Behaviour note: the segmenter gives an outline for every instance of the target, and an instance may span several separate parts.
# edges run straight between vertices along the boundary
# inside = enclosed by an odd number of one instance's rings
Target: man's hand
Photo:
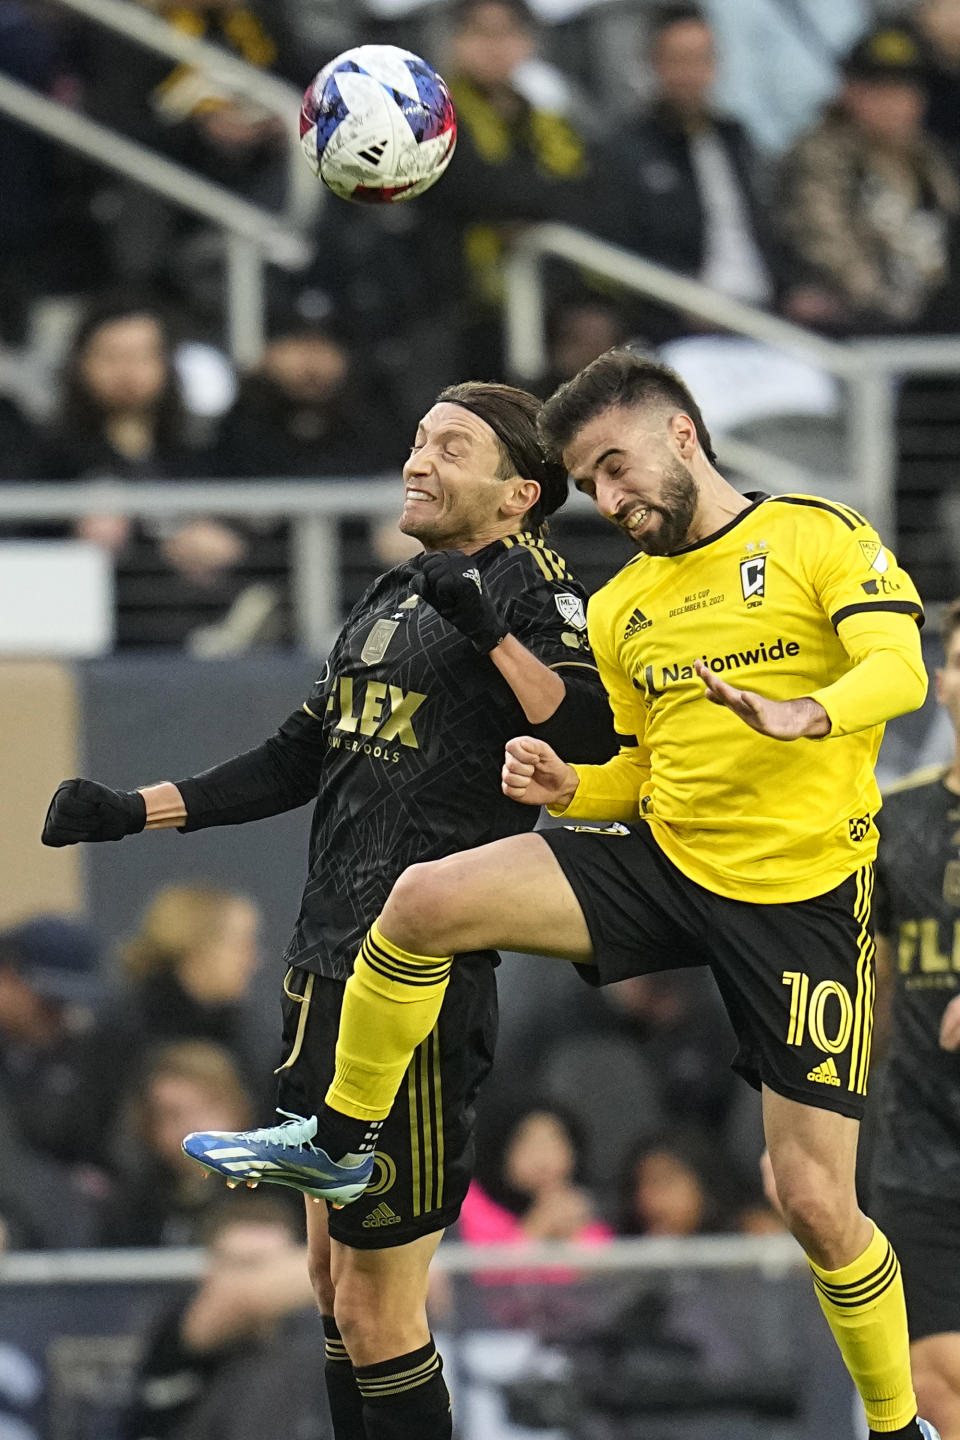
[[[960,1050],[960,996],[956,996],[948,1004],[943,1013],[939,1034],[939,1045],[945,1050],[953,1052]]]
[[[63,781],[53,796],[46,815],[41,838],[43,844],[54,848],[82,842],[113,841],[144,830],[147,813],[144,797],[139,791],[126,792],[114,790],[97,782],[81,778]]]
[[[412,586],[438,613],[470,640],[481,654],[487,655],[499,645],[507,633],[507,628],[492,603],[483,592],[479,574],[470,557],[459,551],[438,551],[426,554],[416,560]]]
[[[540,806],[568,807],[580,782],[574,768],[560,759],[548,744],[531,737],[517,737],[507,742],[502,773],[502,791],[510,798],[523,803]]]
[[[753,692],[736,688],[719,679],[701,660],[696,660],[694,668],[707,687],[707,697],[711,702],[728,708],[750,727],[759,733],[781,741],[790,741],[802,738],[820,738],[830,733],[830,721],[826,711],[819,703],[807,697],[786,701],[777,701],[763,697]]]

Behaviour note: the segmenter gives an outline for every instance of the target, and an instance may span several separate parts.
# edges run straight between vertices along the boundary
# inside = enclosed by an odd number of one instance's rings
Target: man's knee
[[[407,868],[395,882],[384,908],[381,919],[385,933],[393,941],[416,953],[432,954],[430,945],[436,932],[438,914],[447,912],[455,892],[446,879],[443,863],[435,861],[416,864]]]
[[[425,1343],[428,1333],[424,1302],[420,1296],[383,1285],[373,1275],[349,1273],[338,1276],[333,1311],[341,1335],[354,1364],[373,1364],[408,1352]]]
[[[786,1224],[807,1252],[825,1253],[844,1252],[847,1247],[847,1238],[859,1220],[860,1213],[855,1194],[851,1188],[825,1172],[816,1164],[790,1166],[784,1174],[776,1174],[776,1188]]]
[[[960,1422],[960,1396],[951,1384],[949,1378],[932,1365],[914,1359],[912,1365],[912,1375],[919,1413],[943,1429],[945,1433],[955,1433]]]

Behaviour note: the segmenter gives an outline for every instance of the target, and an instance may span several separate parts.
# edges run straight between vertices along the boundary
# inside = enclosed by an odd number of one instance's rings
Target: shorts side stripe
[[[420,1150],[416,1076],[418,1062],[416,1052],[407,1070],[409,1118],[410,1123],[411,1173],[412,1197],[412,1213],[415,1218],[422,1213],[421,1197]]]
[[[429,1212],[434,1206],[433,1194],[434,1178],[434,1159],[429,1087],[429,1072],[430,1056],[434,1037],[432,1033],[421,1046],[419,1056],[420,1111],[423,1140],[424,1168],[424,1211]]]
[[[873,880],[872,867],[861,867],[856,873],[856,897],[854,913],[859,929],[857,944],[857,989],[854,1010],[854,1026],[850,1050],[850,1064],[847,1089],[858,1094],[864,1094],[866,1090],[866,1072],[869,1061],[870,1039],[872,1027],[873,979],[873,942],[867,927],[870,915]]]
[[[868,870],[868,886],[866,911],[863,921],[863,934],[866,963],[867,996],[865,1007],[865,1024],[860,1066],[858,1093],[865,1095],[867,1092],[874,1020],[875,991],[876,985],[875,944],[869,924],[874,881],[874,873],[872,867]]]
[[[436,1148],[436,1169],[437,1173],[436,1190],[436,1209],[442,1208],[444,1187],[444,1121],[442,1091],[442,1075],[440,1061],[440,1048],[439,1029],[434,1029],[433,1084]]]
[[[295,967],[291,967],[286,973],[283,984],[284,992],[289,998],[300,1006],[298,1021],[294,1042],[290,1054],[286,1060],[276,1067],[273,1073],[278,1074],[294,1065],[301,1051],[305,1034],[308,1016],[316,977],[313,971],[307,975],[303,996],[289,989],[288,983]]]

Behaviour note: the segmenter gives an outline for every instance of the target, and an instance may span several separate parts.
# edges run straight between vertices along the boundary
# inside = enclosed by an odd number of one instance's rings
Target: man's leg
[[[438,1231],[401,1246],[379,1250],[357,1250],[332,1240],[331,1273],[334,1286],[336,1323],[351,1358],[357,1388],[362,1399],[365,1440],[450,1440],[452,1429],[449,1395],[442,1377],[442,1364],[430,1333],[426,1310],[429,1266],[443,1233]]]
[[[335,1440],[368,1440],[363,1419],[363,1400],[356,1382],[351,1360],[335,1320],[334,1309],[335,1294],[331,1273],[331,1243],[328,1230],[326,1205],[317,1205],[307,1198],[306,1211],[309,1271],[325,1333],[325,1378]]]
[[[489,948],[533,952],[585,963],[592,962],[591,940],[580,905],[552,851],[538,834],[509,838],[434,862],[412,866],[397,881],[380,916],[365,939],[345,992],[335,1072],[316,1139],[332,1154],[344,1154],[362,1141],[364,1126],[381,1121],[388,1114],[413,1052],[437,1023],[453,954]],[[336,1115],[354,1118],[338,1129]]]
[[[960,1440],[960,1331],[930,1335],[914,1342],[911,1347],[913,1378],[921,1413],[935,1424],[941,1433],[941,1440]]]
[[[817,1297],[865,1408],[871,1436],[917,1436],[917,1407],[912,1385],[905,1302],[899,1265],[889,1242],[858,1206],[854,1179],[859,1122],[847,1116],[788,1099],[763,1086],[764,1129],[776,1187],[786,1223],[805,1250],[811,1265]]]

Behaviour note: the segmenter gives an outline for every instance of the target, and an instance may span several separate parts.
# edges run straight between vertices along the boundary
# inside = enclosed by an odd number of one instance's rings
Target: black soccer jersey
[[[505,740],[530,728],[520,705],[492,662],[411,589],[412,567],[404,563],[376,580],[351,613],[305,706],[325,729],[326,745],[311,833],[309,871],[297,924],[284,960],[333,978],[348,977],[362,938],[404,868],[534,828],[538,811],[504,797],[499,784]],[[510,536],[489,545],[470,558],[511,633],[546,666],[564,669],[602,690],[586,634],[585,591],[568,573],[562,558],[530,536]]]
[[[938,1196],[960,1197],[960,1055],[942,1050],[937,1040],[944,1008],[960,991],[960,797],[943,784],[944,771],[926,772],[896,787],[886,798],[878,821],[880,836],[875,903],[876,930],[890,939],[893,952],[893,1024],[887,1070],[881,1092],[879,1131],[873,1169],[874,1183],[885,1188]]]

